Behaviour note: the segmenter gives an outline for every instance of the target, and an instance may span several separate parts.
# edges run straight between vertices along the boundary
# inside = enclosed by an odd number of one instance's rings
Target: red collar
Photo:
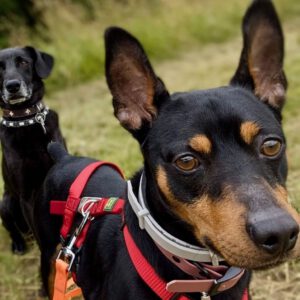
[[[63,225],[61,229],[61,235],[63,240],[69,242],[61,249],[58,260],[64,259],[68,261],[68,271],[70,271],[76,255],[76,249],[80,248],[84,241],[92,219],[105,214],[122,214],[125,200],[117,198],[101,198],[87,197],[81,198],[81,194],[88,180],[95,170],[104,165],[108,165],[120,173],[123,178],[123,174],[115,164],[104,162],[93,162],[83,169],[71,185],[67,201],[50,201],[50,213],[57,215],[64,215]],[[139,275],[160,299],[167,300],[173,299],[178,295],[176,299],[185,300],[189,299],[188,297],[180,294],[187,292],[202,292],[203,295],[214,295],[233,287],[239,280],[242,276],[244,272],[237,272],[236,268],[229,268],[226,273],[215,278],[211,279],[174,280],[167,283],[159,276],[140,251],[133,239],[126,225],[123,228],[124,237],[127,249],[133,264]],[[81,223],[72,234],[71,230],[75,215],[79,212],[82,214],[83,218]],[[248,293],[246,289],[242,300],[248,300]],[[61,286],[58,287],[54,289],[61,291]],[[216,271],[209,268],[208,270]]]

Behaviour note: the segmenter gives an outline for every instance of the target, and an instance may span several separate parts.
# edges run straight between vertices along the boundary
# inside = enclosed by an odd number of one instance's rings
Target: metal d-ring
[[[46,117],[43,113],[39,112],[35,115],[35,118],[36,122],[40,124],[41,125],[44,132],[45,135],[47,131],[46,132],[45,121]]]

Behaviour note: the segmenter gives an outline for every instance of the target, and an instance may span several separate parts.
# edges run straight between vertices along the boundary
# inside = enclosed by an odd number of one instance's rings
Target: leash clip
[[[60,250],[57,259],[60,259],[62,255],[63,256],[68,259],[68,263],[69,263],[68,267],[68,271],[70,271],[74,262],[76,255],[74,251],[73,252],[73,248],[78,237],[82,231],[86,224],[88,220],[94,219],[90,217],[90,212],[94,204],[100,200],[98,197],[98,200],[93,199],[89,199],[83,203],[83,204],[80,208],[80,213],[82,214],[83,218],[79,225],[75,230],[70,240],[67,245]]]
[[[44,132],[45,135],[47,133],[45,125],[45,121],[46,117],[43,113],[39,112],[38,112],[35,117],[36,122],[40,124]]]

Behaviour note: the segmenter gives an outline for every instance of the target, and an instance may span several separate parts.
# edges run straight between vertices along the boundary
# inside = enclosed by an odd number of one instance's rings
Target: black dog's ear
[[[40,51],[30,46],[28,46],[24,48],[24,50],[29,52],[31,56],[34,60],[34,64],[35,70],[38,76],[43,79],[48,77],[50,74],[53,68],[54,64],[54,58],[50,55],[46,53]]]
[[[106,65],[106,76],[107,82],[113,97],[114,112],[122,126],[133,133],[138,131],[144,125],[150,126],[157,113],[160,103],[168,94],[161,80],[156,76],[143,48],[137,39],[121,28],[113,27],[109,27],[105,33]]]
[[[238,68],[234,76],[231,81],[231,85],[239,85],[252,88],[256,96],[274,108],[280,110],[284,105],[287,86],[287,81],[283,69],[284,41],[282,29],[275,8],[270,0],[254,0],[248,9],[244,17],[242,26],[244,43],[242,52]]]

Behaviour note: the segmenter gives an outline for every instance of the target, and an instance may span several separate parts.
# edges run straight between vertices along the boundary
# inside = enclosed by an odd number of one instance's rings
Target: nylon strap
[[[130,257],[139,275],[143,280],[156,294],[160,299],[165,300],[169,300],[173,298],[176,294],[166,291],[166,284],[157,274],[154,269],[145,258],[136,245],[126,225],[125,225],[123,230],[126,246]],[[180,296],[177,300],[187,300],[190,299],[184,296]]]
[[[68,265],[68,263],[60,259],[57,259],[55,263],[56,272],[55,274],[54,289],[53,300],[71,300],[73,297],[80,296],[82,293],[81,289],[77,286],[75,284],[72,278],[73,277],[69,278]],[[71,287],[76,286],[73,288]]]
[[[72,184],[69,190],[69,194],[67,200],[65,208],[64,215],[63,225],[60,232],[62,237],[66,239],[69,233],[72,226],[75,215],[77,211],[77,208],[80,202],[80,197],[82,192],[86,185],[88,180],[95,170],[104,165],[110,166],[114,169],[124,178],[121,170],[115,165],[111,163],[102,161],[98,161],[90,164],[84,168],[76,178]]]

